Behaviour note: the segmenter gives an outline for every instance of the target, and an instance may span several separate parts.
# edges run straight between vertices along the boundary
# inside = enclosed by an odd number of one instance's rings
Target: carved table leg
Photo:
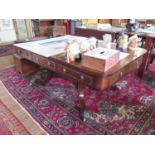
[[[151,53],[153,46],[154,39],[151,37],[146,37],[146,41],[144,47],[143,48],[147,49],[147,53],[143,56],[143,60],[138,72],[139,77],[142,77],[145,71],[148,67],[149,66]]]
[[[80,108],[81,118],[83,120],[85,108],[85,104],[83,98],[84,100],[84,91],[83,93],[84,88],[79,82],[77,86],[78,90],[78,96],[79,98],[78,99]]]
[[[14,60],[16,69],[16,71],[22,75],[23,77],[28,75],[38,70],[39,70],[39,66],[36,64],[28,60],[24,59],[19,55],[15,54],[14,56]]]

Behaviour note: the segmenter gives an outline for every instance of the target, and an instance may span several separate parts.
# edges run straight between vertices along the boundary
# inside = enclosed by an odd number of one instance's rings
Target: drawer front
[[[20,49],[16,49],[16,53],[17,55],[21,55],[21,50]]]
[[[114,74],[110,77],[109,78],[109,82],[108,82],[110,87],[112,84],[113,86],[113,84],[123,77],[125,74],[125,70],[121,69],[123,70],[121,70]],[[107,80],[108,80],[108,79],[107,78]]]
[[[21,51],[21,54],[23,58],[30,60],[32,60],[32,53],[30,52],[25,51]]]
[[[74,71],[74,70],[67,67],[65,67],[62,65],[57,65],[56,70],[56,72],[70,76],[74,77],[76,80],[87,85],[92,85],[93,83],[93,77],[90,76],[80,72]]]
[[[55,70],[55,63],[53,61],[49,60],[46,58],[33,54],[33,63],[34,61],[37,65],[38,64],[43,67],[47,68],[51,70]]]
[[[78,77],[79,81],[88,85],[92,86],[93,82],[93,77],[90,76],[82,73],[78,75]]]
[[[46,67],[51,70],[54,71],[55,71],[55,66],[56,66],[55,62],[51,61],[47,60],[49,61],[46,60],[46,62],[42,62],[44,61],[40,62],[45,64],[44,68],[45,67]]]
[[[135,61],[131,63],[122,69],[117,72],[111,76],[109,77],[110,83],[110,85],[114,84],[115,82],[119,80],[123,77],[125,76],[123,75],[127,75],[126,74],[134,72],[138,70],[142,62],[142,58],[140,58]]]
[[[40,56],[33,54],[32,55],[33,62],[36,62],[34,63],[39,64]]]
[[[132,63],[130,64],[129,71],[133,71],[138,70],[140,66],[142,63],[142,58],[140,58],[138,59]]]
[[[70,75],[77,78],[77,75],[78,73],[69,68],[62,65],[61,64],[57,64],[56,69],[57,74],[58,73],[67,74],[65,75]]]

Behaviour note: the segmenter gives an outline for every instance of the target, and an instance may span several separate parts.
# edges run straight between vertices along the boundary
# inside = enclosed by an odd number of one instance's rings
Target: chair
[[[66,27],[62,25],[63,26],[53,26],[49,28],[48,33],[48,37],[56,37],[66,35]]]

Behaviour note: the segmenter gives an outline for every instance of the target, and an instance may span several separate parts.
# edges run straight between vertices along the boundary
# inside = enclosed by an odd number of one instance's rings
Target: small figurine
[[[128,35],[123,34],[125,33],[120,33],[117,39],[117,49],[121,51],[122,52],[126,52],[127,51],[128,41]]]
[[[95,49],[96,48],[97,40],[95,37],[91,37],[87,39],[81,41],[80,46],[80,51],[81,53],[84,52]]]
[[[106,48],[110,49],[111,48],[112,36],[110,34],[107,34],[103,35],[103,47]]]
[[[88,39],[84,39],[86,40],[82,40],[80,43],[80,52],[82,53],[87,51],[90,50],[90,44]]]
[[[65,49],[64,49],[67,54],[67,60],[65,60],[69,63],[70,63],[74,61],[75,61],[75,59],[79,57],[80,52],[79,48],[79,44],[77,40],[69,40],[66,45]]]
[[[138,44],[138,36],[136,35],[131,36],[129,39],[128,46],[128,50],[131,54],[131,52],[135,52],[137,50]]]
[[[92,50],[96,48],[97,39],[95,37],[91,37],[88,39],[90,46],[90,50]]]

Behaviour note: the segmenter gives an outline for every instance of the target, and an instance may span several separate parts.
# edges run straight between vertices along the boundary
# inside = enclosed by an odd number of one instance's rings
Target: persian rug
[[[26,135],[30,134],[20,121],[16,118],[12,112],[8,109],[4,103],[0,100],[0,135]]]
[[[37,73],[32,75],[27,78],[23,78],[18,74],[16,72],[14,68],[12,68],[0,72],[0,79],[8,90],[14,97],[40,125],[44,130],[50,134],[104,134],[120,134],[118,135],[127,134],[154,134],[154,130],[155,124],[154,120],[155,116],[154,117],[155,98],[154,91],[144,83],[144,81],[140,79],[134,74],[130,74],[126,76],[122,79],[116,83],[115,87],[107,89],[103,91],[96,91],[88,89],[84,91],[85,96],[84,99],[86,106],[86,111],[84,115],[84,121],[80,120],[81,116],[79,112],[78,106],[78,102],[77,91],[74,85],[68,81],[62,79],[57,77],[53,77],[49,82],[43,85],[34,82],[36,77],[38,82]]]
[[[16,51],[14,46],[11,44],[9,45],[0,45],[0,57],[5,56],[11,55],[15,53],[15,51]]]

